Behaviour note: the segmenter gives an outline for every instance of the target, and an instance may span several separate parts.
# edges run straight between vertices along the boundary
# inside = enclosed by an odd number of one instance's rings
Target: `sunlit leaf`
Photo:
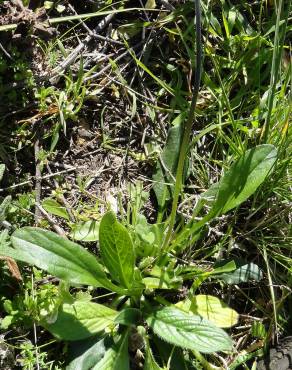
[[[148,9],[154,9],[156,8],[156,4],[155,0],[147,0],[146,5],[145,3],[145,8]]]
[[[172,287],[167,282],[162,279],[161,279],[154,277],[146,277],[142,280],[147,289],[171,289]]]
[[[228,284],[237,284],[250,281],[260,281],[263,277],[263,273],[262,271],[256,264],[252,263],[248,263],[245,261],[238,260],[234,260],[236,264],[236,268],[234,271],[218,275],[218,278],[222,280]]]
[[[108,269],[113,279],[121,283],[124,287],[129,288],[133,285],[133,280],[135,259],[133,243],[130,236],[126,228],[122,224],[118,222],[113,212],[108,212],[103,217],[100,224],[99,236],[100,250],[103,262]]]
[[[55,200],[50,198],[46,198],[42,203],[42,207],[48,212],[54,215],[59,216],[67,220],[69,220],[69,216],[65,207],[60,204]]]
[[[273,145],[263,144],[244,152],[246,153],[234,163],[218,183],[214,184],[209,190],[202,195],[203,198],[207,199],[211,202],[212,206],[210,213],[213,216],[223,214],[236,207],[250,197],[264,181],[270,172],[276,161],[277,157],[277,150]]]
[[[238,320],[238,315],[236,311],[230,308],[222,301],[216,297],[209,295],[197,295],[189,299],[187,299],[176,304],[177,307],[187,312],[190,312],[194,314],[199,315],[208,320],[217,326],[224,328],[228,328],[236,324]]]
[[[0,182],[2,180],[5,170],[5,164],[0,164]]]
[[[153,188],[159,205],[162,209],[168,200],[172,198],[172,192],[173,194],[176,173],[180,149],[181,138],[182,132],[181,125],[177,125],[170,128],[167,138],[166,143],[161,155],[161,160],[158,160],[157,164],[156,171],[153,176],[154,185]]]
[[[210,322],[196,315],[191,315],[173,307],[165,307],[150,314],[147,320],[148,325],[152,328],[155,334],[166,341],[177,346],[206,353],[210,353],[218,351],[228,351],[232,349],[232,340],[222,329],[215,326]]]
[[[73,226],[72,231],[70,235],[73,239],[80,241],[86,241],[90,242],[93,241],[97,241],[99,238],[99,222],[95,220],[91,220],[89,221],[85,221],[78,223]]]
[[[0,221],[4,221],[7,215],[12,198],[9,194],[8,196],[7,196],[3,199],[1,204],[0,205]]]
[[[50,324],[44,322],[44,326],[54,335],[59,338],[66,340],[77,340],[87,338],[97,333],[102,331],[108,327],[114,326],[114,321],[118,314],[118,312],[103,305],[91,302],[81,301],[77,301],[72,304],[65,303],[59,308],[57,318],[55,322]]]
[[[76,285],[84,284],[99,287],[103,287],[123,294],[124,290],[116,286],[110,282],[105,273],[102,266],[97,262],[96,258],[82,247],[52,232],[38,228],[29,227],[25,227],[14,232],[11,238],[12,243],[14,248],[8,247],[4,245],[0,245],[0,255],[6,256],[28,263],[46,271],[51,274],[71,284]]]

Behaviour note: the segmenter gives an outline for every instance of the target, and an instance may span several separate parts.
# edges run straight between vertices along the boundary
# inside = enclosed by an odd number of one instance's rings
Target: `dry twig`
[[[47,220],[49,222],[56,232],[58,234],[63,237],[66,237],[66,232],[58,225],[57,224],[51,216],[38,204],[36,204],[36,207],[40,212]]]

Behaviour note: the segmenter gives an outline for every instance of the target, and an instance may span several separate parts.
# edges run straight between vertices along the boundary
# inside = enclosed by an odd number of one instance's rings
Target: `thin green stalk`
[[[214,66],[217,77],[219,81],[222,93],[223,98],[229,115],[230,120],[232,123],[233,131],[231,135],[235,142],[235,146],[231,140],[230,139],[228,144],[232,147],[234,151],[236,151],[239,155],[243,153],[243,149],[241,140],[239,138],[237,131],[236,123],[233,114],[229,99],[226,93],[225,87],[221,77],[220,74],[217,62],[212,53],[208,48],[206,48]],[[227,136],[225,139],[229,140],[228,139]]]
[[[212,366],[211,365],[204,357],[200,352],[193,350],[192,352],[195,357],[200,363],[202,365],[203,369],[208,370],[214,370],[214,367]],[[217,369],[219,369],[218,367]]]
[[[277,333],[278,326],[277,315],[277,311],[275,294],[274,290],[273,283],[270,270],[269,262],[267,254],[266,246],[264,246],[263,249],[263,254],[264,260],[266,264],[267,269],[267,273],[269,284],[270,291],[273,308],[275,330]]]
[[[277,13],[276,24],[275,28],[274,45],[272,63],[271,71],[270,86],[270,90],[268,96],[268,110],[267,114],[263,128],[262,135],[262,142],[266,143],[269,135],[271,120],[272,111],[274,103],[274,100],[278,78],[280,63],[282,50],[282,46],[280,45],[279,38],[280,22],[282,6],[282,0],[279,0],[278,8],[276,9]],[[286,18],[288,19],[289,10]],[[290,10],[290,3],[289,8]]]
[[[202,62],[202,50],[201,27],[201,15],[200,0],[195,0],[196,33],[196,45],[197,49],[196,58],[196,65],[193,95],[191,102],[188,118],[184,128],[177,168],[176,178],[173,197],[172,206],[168,228],[160,253],[162,254],[167,250],[172,236],[173,230],[175,223],[176,215],[178,204],[179,197],[181,192],[183,177],[183,173],[186,157],[190,143],[191,139],[191,131],[194,118],[196,105],[198,96],[201,78]]]

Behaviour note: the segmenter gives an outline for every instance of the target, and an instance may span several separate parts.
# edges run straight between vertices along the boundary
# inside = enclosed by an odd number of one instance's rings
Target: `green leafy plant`
[[[186,248],[187,239],[194,236],[209,222],[215,218],[229,211],[238,206],[252,195],[263,182],[270,173],[276,163],[277,157],[277,150],[273,145],[263,144],[246,151],[230,168],[225,174],[219,182],[211,186],[209,190],[202,194],[193,214],[197,215],[204,205],[209,205],[209,211],[198,223],[193,220],[189,221],[187,225],[173,237],[173,241],[166,249],[168,250],[178,246],[182,249]]]
[[[59,135],[61,128],[66,135],[67,127],[67,120],[77,121],[78,114],[83,106],[86,90],[84,83],[84,77],[83,64],[81,59],[77,77],[73,79],[72,72],[65,75],[64,87],[62,90],[51,86],[46,88],[41,86],[35,93],[35,96],[39,103],[40,111],[40,115],[45,117],[45,122],[52,121],[54,124],[46,135],[51,137],[51,144],[50,151],[54,151],[59,139]],[[61,41],[59,46],[62,47]]]
[[[25,106],[29,99],[29,93],[34,86],[34,81],[33,74],[26,59],[21,52],[20,52],[13,46],[10,51],[10,55],[9,63],[4,53],[1,53],[0,58],[0,96],[2,105],[9,104],[12,102],[21,106]],[[15,83],[24,80],[26,85],[25,88],[19,90],[17,95],[15,90],[11,88],[11,83]]]
[[[7,215],[8,209],[11,203],[11,196],[9,195],[4,198],[1,199],[0,210],[0,222],[3,223],[1,222],[5,221]],[[1,181],[4,175],[5,170],[5,166],[4,164],[0,164],[0,181]]]
[[[21,343],[19,350],[21,351],[17,359],[17,363],[22,369],[26,370],[30,370],[36,367],[38,367],[50,370],[62,370],[61,364],[57,363],[57,361],[48,361],[48,352],[40,352],[38,348],[31,343],[31,341],[25,341]]]
[[[284,44],[285,29],[288,25],[289,9],[284,12],[282,1],[275,5],[276,26],[271,16],[272,4],[238,2],[235,6],[223,0],[217,4],[201,2],[206,43],[203,62],[202,55],[199,0],[196,0],[196,31],[188,19],[194,14],[191,1],[164,11],[156,18],[153,10],[146,22],[136,21],[119,27],[107,36],[119,43],[125,37],[128,51],[141,74],[141,81],[153,95],[150,103],[147,99],[145,121],[149,115],[155,137],[145,144],[153,161],[158,159],[152,181],[158,207],[157,219],[143,211],[147,195],[138,181],[130,190],[126,214],[107,213],[101,218],[99,206],[86,204],[89,179],[76,181],[82,198],[76,207],[62,201],[60,195],[67,195],[61,188],[49,195],[44,187],[45,198],[41,206],[57,219],[61,218],[69,240],[43,229],[25,227],[14,232],[10,239],[11,228],[0,234],[0,259],[13,258],[44,270],[33,269],[33,275],[50,273],[59,284],[32,284],[35,291],[25,281],[29,269],[23,268],[24,289],[13,297],[6,295],[4,282],[1,324],[4,330],[20,326],[28,328],[36,323],[46,329],[59,340],[67,341],[64,351],[68,350],[67,369],[129,369],[137,359],[144,370],[214,368],[219,356],[203,355],[219,351],[226,352],[227,366],[232,369],[261,354],[257,349],[251,353],[241,344],[251,342],[246,333],[266,344],[274,329],[286,327],[285,316],[281,314],[291,280],[289,236],[278,237],[277,227],[285,235],[289,198],[288,146],[291,141],[288,134],[290,66],[284,74],[281,67],[282,54],[290,47]],[[107,85],[91,76],[106,62],[98,63],[90,70],[86,61],[66,70],[63,86],[50,81],[35,90],[36,107],[45,126],[45,139],[52,137],[50,151],[62,152],[57,145],[60,131],[77,119],[81,109],[90,120],[91,100],[103,108],[101,113],[102,147],[115,153],[124,152],[107,131],[120,126],[105,116],[107,104],[100,93]],[[267,307],[244,290],[242,294],[248,301],[240,320],[248,320],[255,308],[259,314],[249,328],[242,325],[245,340],[237,333],[236,354],[230,354],[233,348],[232,340],[225,330],[237,324],[239,316],[235,309],[241,295],[241,284],[252,285],[265,277],[261,262],[266,264],[269,290],[261,285],[262,296],[271,293],[272,307]],[[120,102],[127,95],[127,104],[131,109],[131,129],[142,110],[143,96],[134,78],[129,84],[121,60],[108,60],[122,91],[114,86],[116,98]],[[33,223],[34,194],[22,192],[10,205],[10,196],[1,199],[0,220],[3,226],[9,207],[9,221],[13,228]],[[175,47],[175,55],[166,52],[159,41],[153,55],[150,36],[145,38],[145,53],[141,54],[128,45],[132,33],[137,39],[142,31],[163,34]],[[63,34],[64,25],[60,28],[61,36],[46,52],[51,61],[57,63],[60,51],[65,59],[80,29],[74,26]],[[0,72],[12,72],[13,81],[21,80],[31,88],[32,82],[20,55],[11,53],[15,60],[8,65],[8,59],[0,56]],[[47,368],[43,357],[37,355],[44,337],[40,334],[40,341],[20,347],[21,365],[26,368],[39,367]],[[79,20],[115,12],[132,11],[122,8],[117,11],[101,12],[51,19],[50,23]],[[161,123],[155,120],[159,111],[177,115],[165,136],[166,114]],[[5,100],[17,101],[4,76],[0,81]],[[140,162],[143,155],[127,143],[126,153]],[[30,135],[31,125],[27,123],[24,127],[29,146],[34,140]],[[231,308],[226,303],[224,291],[226,284],[231,292]],[[192,99],[189,105],[191,68],[195,79]],[[201,74],[201,64],[205,65],[204,84],[198,96]],[[220,181],[209,187],[220,169],[222,174]],[[182,70],[176,66],[188,60],[192,62]],[[3,124],[12,128],[10,114]],[[159,153],[158,146],[166,137],[166,143]],[[1,30],[12,29],[17,25],[4,25]],[[95,255],[87,251],[87,247],[97,250]],[[22,103],[27,102],[27,96],[23,94]],[[75,6],[78,12],[82,7],[81,3]],[[267,83],[271,69],[270,88]],[[194,193],[199,188],[208,191]],[[268,144],[252,147],[259,142]],[[192,48],[194,36],[197,46]],[[0,178],[4,168],[0,164]],[[264,183],[271,173],[271,181]],[[20,111],[16,119],[23,118]],[[194,125],[197,134],[192,136]],[[249,251],[250,243],[256,246]],[[269,10],[269,20],[264,16]]]
[[[155,301],[154,289],[147,287],[147,278],[143,282],[143,276],[148,276],[149,272],[139,270],[135,266],[135,254],[130,235],[125,227],[116,220],[115,215],[110,212],[103,217],[100,227],[100,235],[101,263],[91,254],[78,245],[48,231],[28,227],[15,231],[12,236],[12,241],[14,248],[3,247],[0,253],[32,264],[58,277],[71,285],[87,284],[96,287],[104,287],[117,293],[117,300],[122,300],[118,305],[114,303],[112,308],[102,304],[79,300],[59,301],[57,313],[40,320],[41,324],[59,338],[73,341],[87,338],[99,333],[99,340],[108,336],[112,338],[113,342],[100,361],[109,356],[109,361],[119,362],[125,369],[129,366],[126,354],[129,331],[142,325],[148,328],[144,335],[145,343],[155,334],[171,344],[206,353],[222,350],[232,350],[232,341],[224,331],[198,315],[187,313],[172,306],[162,306]],[[174,278],[169,277],[161,271],[160,281],[169,280],[170,287]],[[154,274],[159,272],[158,265]],[[110,276],[106,273],[106,267],[109,272]],[[120,338],[116,343],[114,338]],[[149,333],[152,328],[154,334]],[[101,366],[98,361],[96,365]]]
[[[39,321],[43,317],[51,313],[54,308],[59,295],[58,287],[51,284],[42,285],[37,291],[34,291],[30,281],[25,286],[24,290],[14,296],[10,299],[6,299],[2,298],[3,302],[2,303],[3,308],[7,315],[1,320],[1,328],[6,330],[11,327],[21,325],[26,328],[30,328],[33,324],[33,320]]]
[[[111,304],[96,303],[66,294],[56,299],[55,305],[48,315],[39,319],[39,323],[58,338],[71,341],[97,336],[92,348],[98,347],[102,350],[94,365],[99,369],[111,362],[113,367],[129,368],[128,350],[134,330],[138,332],[147,355],[146,370],[150,360],[154,360],[156,351],[155,338],[159,337],[170,344],[190,351],[191,358],[195,358],[194,352],[210,353],[218,351],[232,351],[232,340],[220,327],[229,327],[237,323],[237,313],[214,297],[194,295],[199,282],[194,282],[190,290],[186,301],[180,301],[175,305],[165,300],[163,291],[178,291],[186,284],[199,277],[201,282],[207,278],[220,279],[229,283],[238,283],[252,279],[259,279],[263,276],[257,266],[228,260],[210,271],[183,266],[173,253],[169,255],[163,248],[163,239],[167,226],[149,225],[142,216],[136,217],[136,226],[129,229],[117,220],[115,214],[110,211],[103,216],[99,226],[99,239],[100,259],[93,255],[77,244],[46,230],[30,227],[25,227],[15,231],[11,236],[12,247],[3,244],[0,251],[2,255],[31,264],[59,278],[69,286],[87,285],[112,291],[115,296]],[[209,204],[209,212],[198,222],[193,221],[182,228],[167,247],[167,251],[182,251],[184,241],[198,231],[207,222],[237,206],[251,195],[264,180],[271,170],[276,160],[276,151],[272,145],[261,145],[247,152],[232,165],[218,184],[202,195],[202,204]],[[150,256],[147,246],[156,245]],[[90,356],[92,349],[88,349],[82,356]]]

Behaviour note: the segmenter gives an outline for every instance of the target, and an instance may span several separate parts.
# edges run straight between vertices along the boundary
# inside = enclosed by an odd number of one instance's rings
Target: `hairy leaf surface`
[[[149,348],[149,344],[148,344],[145,349],[145,361],[143,370],[162,370],[162,368],[156,362],[150,347]]]
[[[232,349],[232,340],[222,329],[215,326],[207,320],[195,315],[190,315],[174,307],[166,307],[156,311],[147,318],[148,325],[153,329],[154,333],[166,341],[177,346],[206,353],[210,353],[220,351],[227,351]]]

